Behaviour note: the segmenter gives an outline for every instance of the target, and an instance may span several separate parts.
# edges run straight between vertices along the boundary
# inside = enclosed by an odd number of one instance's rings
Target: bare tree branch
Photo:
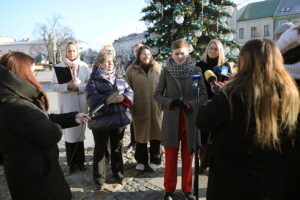
[[[47,19],[47,23],[45,24],[36,24],[34,32],[44,43],[46,47],[48,55],[49,61],[53,63],[54,64],[61,59],[62,51],[64,51],[63,47],[64,48],[66,44],[70,41],[74,41],[73,32],[70,27],[66,27],[60,24],[61,18],[62,20],[61,16],[57,15],[53,15],[51,19]]]

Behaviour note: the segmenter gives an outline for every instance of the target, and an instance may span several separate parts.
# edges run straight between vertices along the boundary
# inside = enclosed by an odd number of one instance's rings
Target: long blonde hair
[[[206,48],[204,53],[201,58],[203,61],[207,63],[208,62],[207,60],[208,54],[208,50],[211,44],[216,44],[216,47],[217,45],[219,55],[218,56],[218,66],[222,66],[226,61],[224,53],[223,45],[222,45],[221,41],[217,40],[218,39],[214,39],[210,41]]]
[[[229,102],[232,112],[233,108],[233,96],[237,95],[242,97],[246,103],[247,109],[247,130],[249,130],[249,125],[254,122],[250,120],[254,120],[255,128],[255,140],[260,146],[280,150],[280,133],[286,130],[289,136],[293,136],[297,121],[300,106],[298,89],[293,80],[283,66],[283,59],[277,46],[271,41],[267,39],[256,39],[247,42],[244,46],[238,59],[239,67],[239,71],[233,80],[225,86],[223,90]]]

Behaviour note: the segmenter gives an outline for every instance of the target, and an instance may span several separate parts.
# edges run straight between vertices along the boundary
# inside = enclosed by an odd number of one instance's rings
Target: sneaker
[[[149,166],[154,172],[159,168],[159,165],[152,163],[150,163]]]
[[[165,192],[163,196],[162,200],[173,200],[173,196],[172,198],[173,193]]]
[[[183,193],[183,194],[185,198],[185,200],[196,200],[196,198],[189,192],[185,193]]]
[[[140,171],[144,171],[145,169],[145,165],[143,164],[137,164],[136,166],[136,170]]]

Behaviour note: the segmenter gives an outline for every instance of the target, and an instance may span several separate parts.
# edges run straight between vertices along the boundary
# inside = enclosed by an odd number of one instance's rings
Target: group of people
[[[225,58],[222,43],[215,38],[208,44],[200,62],[196,63],[188,51],[189,44],[184,38],[172,42],[170,58],[166,60],[165,68],[153,58],[150,47],[140,44],[134,46],[135,57],[126,67],[126,77],[119,76],[114,65],[115,50],[109,44],[101,49],[91,70],[80,58],[76,43],[67,43],[65,60],[55,67],[69,67],[73,79],[69,82],[60,84],[54,72],[51,89],[58,93],[59,114],[46,114],[49,107],[47,95],[33,73],[34,60],[28,55],[18,52],[11,52],[1,57],[0,64],[0,148],[4,156],[4,169],[12,199],[71,199],[71,193],[58,162],[58,141],[64,136],[68,166],[71,174],[77,169],[85,171],[84,139],[86,123],[93,133],[95,145],[93,159],[93,179],[97,190],[101,190],[106,180],[106,162],[110,159],[114,177],[121,181],[125,177],[122,154],[125,127],[131,124],[132,141],[135,145],[136,170],[145,171],[147,167],[154,171],[160,167],[164,148],[165,159],[164,180],[165,193],[161,199],[172,200],[177,183],[178,154],[181,149],[182,173],[181,189],[185,200],[196,199],[192,193],[192,169],[193,153],[198,150],[194,143],[200,144],[200,174],[209,166],[209,175],[207,193],[207,200],[233,200],[237,199],[278,200],[292,199],[299,195],[300,168],[300,147],[298,123],[300,104],[298,86],[300,78],[298,51],[300,38],[300,28],[288,26],[283,33],[276,32],[277,44],[267,39],[257,39],[249,41],[244,45],[238,58],[238,72],[233,77],[231,69]]]

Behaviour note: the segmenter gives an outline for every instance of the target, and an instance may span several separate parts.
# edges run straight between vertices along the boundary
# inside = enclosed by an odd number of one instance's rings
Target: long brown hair
[[[141,61],[140,57],[143,51],[143,50],[147,49],[151,52],[151,50],[149,46],[144,45],[140,47],[137,53],[136,59],[134,60],[133,65],[140,65],[142,64]],[[154,61],[152,53],[151,53],[152,57],[151,55],[151,61],[150,59],[149,66],[151,67],[153,66],[155,61]]]
[[[239,67],[238,73],[233,80],[224,87],[224,92],[228,99],[232,112],[233,106],[233,96],[237,95],[245,98],[247,109],[247,130],[249,130],[249,124],[254,122],[255,126],[255,137],[256,141],[260,146],[278,150],[280,143],[280,132],[286,130],[289,136],[293,136],[297,121],[300,106],[298,89],[293,80],[283,66],[283,59],[277,46],[271,41],[267,39],[256,39],[247,42],[244,46],[238,59]]]
[[[17,75],[33,85],[37,90],[43,94],[40,99],[44,106],[47,111],[49,107],[49,105],[48,100],[46,94],[46,93],[40,84],[35,77],[33,72],[31,68],[34,63],[34,59],[26,54],[21,52],[9,52],[1,57],[0,62],[0,64],[4,65],[6,67]]]

